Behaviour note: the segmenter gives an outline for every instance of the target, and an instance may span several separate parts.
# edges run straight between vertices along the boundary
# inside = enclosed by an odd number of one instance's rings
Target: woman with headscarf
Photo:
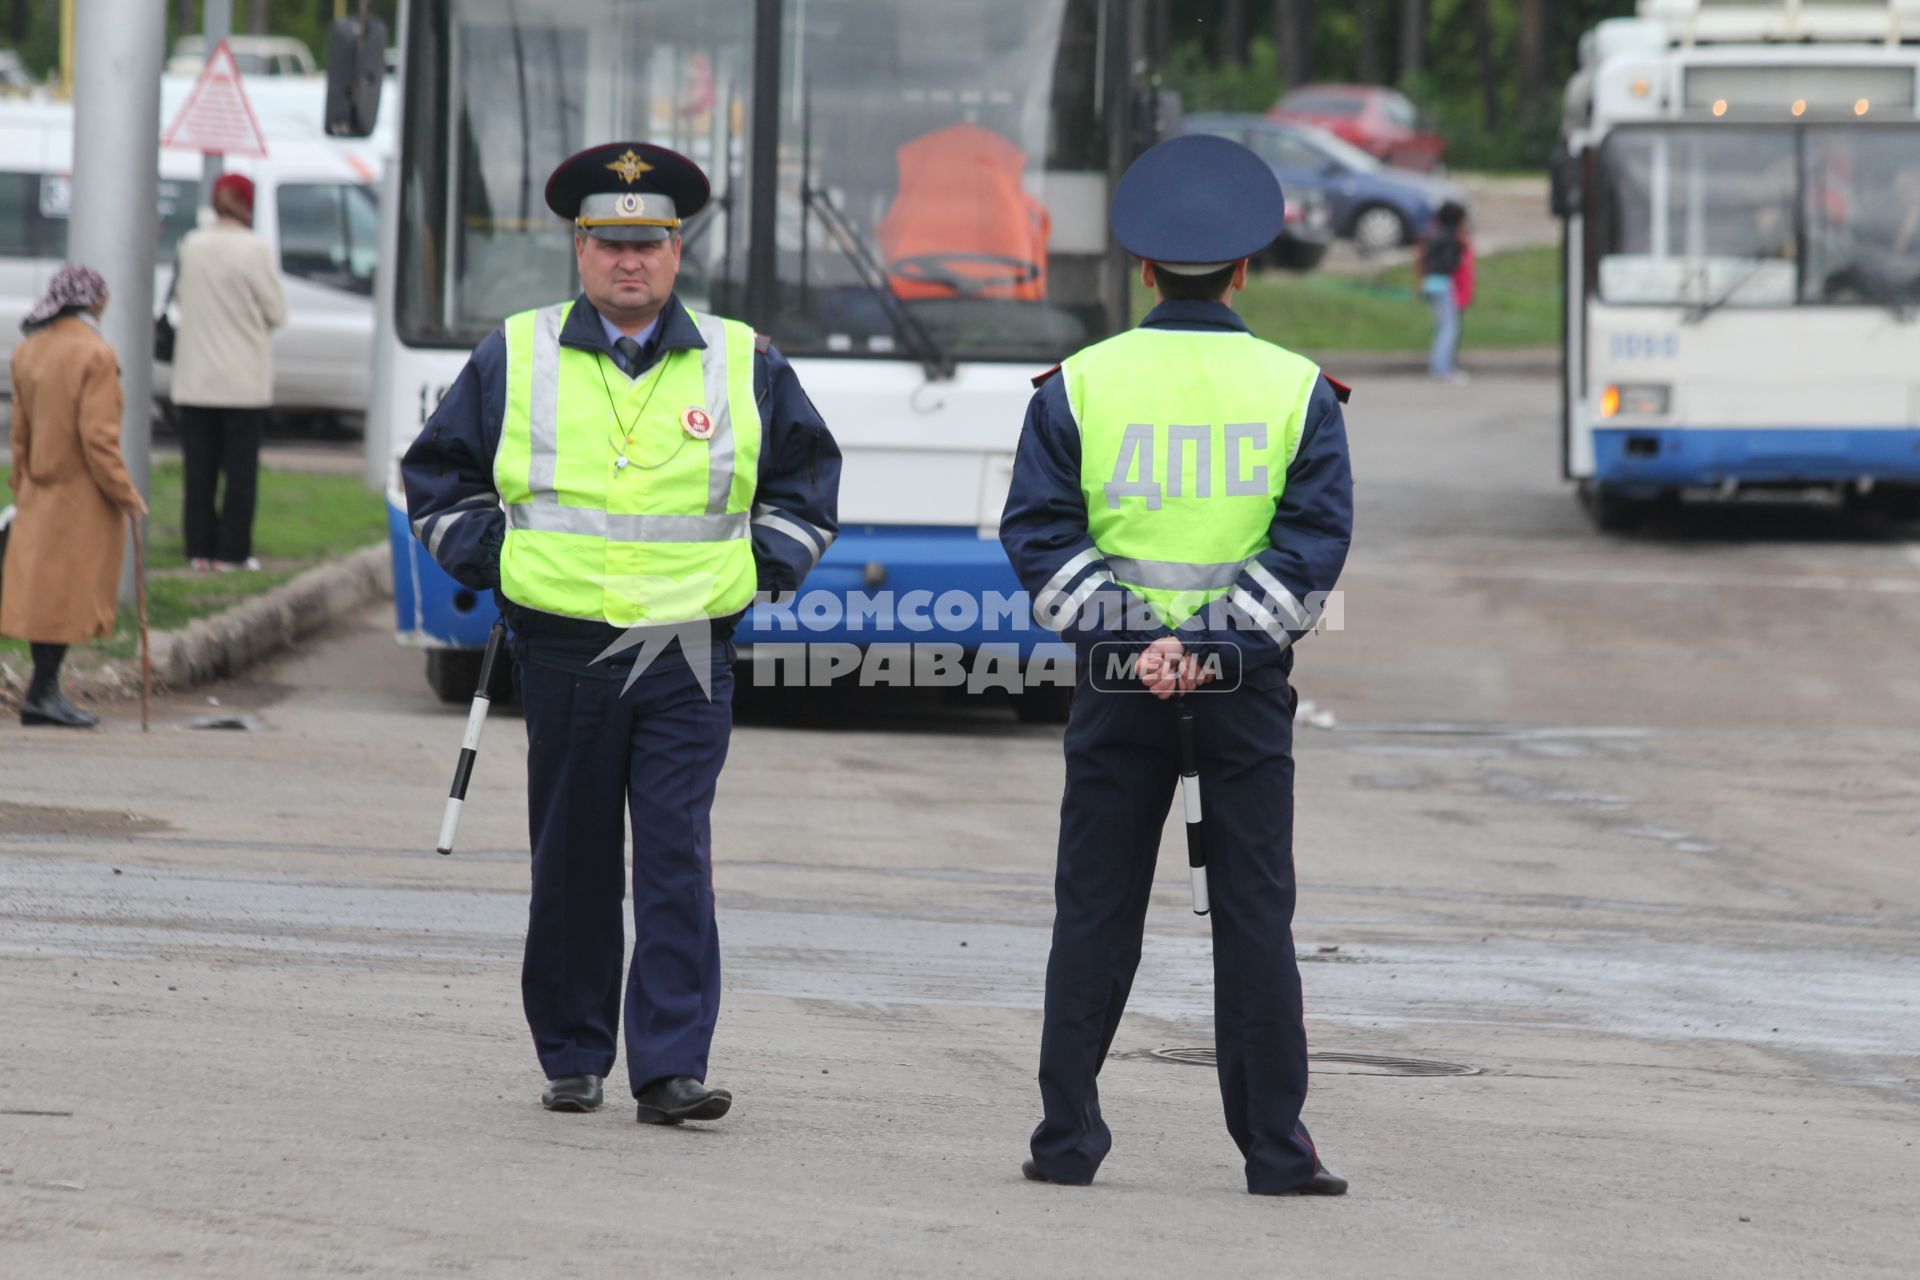
[[[12,467],[9,477],[17,508],[0,577],[0,633],[31,643],[33,679],[21,705],[21,723],[84,728],[98,724],[97,716],[70,703],[59,689],[58,673],[68,647],[112,634],[128,516],[145,517],[146,505],[127,472],[120,451],[123,398],[116,355],[94,325],[109,297],[101,274],[78,263],[66,263],[55,273],[44,296],[22,321],[25,336],[12,355]]]

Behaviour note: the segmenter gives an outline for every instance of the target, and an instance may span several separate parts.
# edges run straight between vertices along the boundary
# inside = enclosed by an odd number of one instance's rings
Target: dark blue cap
[[[710,200],[710,186],[706,176],[696,163],[669,149],[638,142],[612,142],[589,148],[562,162],[552,173],[544,194],[552,211],[575,222],[576,230],[605,239],[642,241],[663,239],[678,231],[682,222],[701,210]]]
[[[1272,168],[1245,145],[1215,135],[1193,134],[1171,138],[1145,151],[1126,171],[1115,189],[1110,222],[1115,237],[1130,254],[1166,266],[1218,266],[1253,257],[1270,246],[1284,226],[1284,195]]]

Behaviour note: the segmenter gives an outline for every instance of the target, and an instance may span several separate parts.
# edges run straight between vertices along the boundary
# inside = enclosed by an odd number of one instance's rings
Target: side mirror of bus
[[[387,30],[384,22],[375,18],[364,23],[350,19],[336,20],[330,33],[324,130],[331,136],[368,137],[373,131],[386,69]]]
[[[1549,160],[1550,198],[1550,211],[1554,216],[1566,218],[1580,211],[1583,203],[1581,176],[1582,168],[1580,157],[1573,155],[1562,145],[1555,148]]]

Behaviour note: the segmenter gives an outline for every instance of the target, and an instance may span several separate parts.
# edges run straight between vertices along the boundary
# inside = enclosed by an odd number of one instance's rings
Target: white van
[[[316,75],[317,68],[311,51],[304,41],[291,37],[235,34],[226,39],[239,72],[247,76],[311,77]],[[168,73],[193,75],[199,72],[207,60],[205,40],[202,35],[186,35],[176,40],[166,66]]]
[[[255,110],[269,141],[267,159],[228,158],[225,168],[248,175],[256,184],[255,230],[275,246],[288,306],[288,322],[274,334],[274,412],[358,418],[366,409],[373,324],[371,295],[378,236],[377,155],[364,144],[356,148],[301,134],[296,125],[275,126],[282,115],[265,102]],[[9,360],[21,320],[67,253],[67,217],[71,191],[72,111],[70,103],[0,103],[0,368]],[[199,208],[202,161],[196,152],[159,151],[160,181],[156,222],[155,307],[169,290],[177,241],[208,213]],[[154,395],[165,400],[171,368],[159,364],[154,371]]]

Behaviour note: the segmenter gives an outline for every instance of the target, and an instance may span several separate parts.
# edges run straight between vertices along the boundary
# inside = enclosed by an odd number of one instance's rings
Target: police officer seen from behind
[[[710,851],[710,810],[729,740],[732,689],[730,631],[757,591],[793,591],[833,540],[840,453],[786,360],[744,324],[689,310],[675,293],[683,221],[708,204],[709,181],[694,163],[664,148],[621,142],[590,148],[558,166],[545,188],[548,206],[573,223],[580,297],[511,316],[482,342],[401,462],[413,530],[437,562],[468,588],[494,590],[513,637],[514,672],[528,728],[532,895],[522,981],[524,1008],[548,1083],[542,1102],[551,1111],[592,1111],[600,1105],[624,1010],[626,1066],[642,1123],[719,1119],[731,1107],[730,1093],[704,1085],[721,990]],[[635,952],[622,994],[624,845],[631,815]]]
[[[1139,959],[1159,845],[1181,764],[1172,696],[1185,693],[1195,717],[1212,909],[1218,1075],[1228,1130],[1244,1156],[1247,1188],[1255,1194],[1343,1194],[1347,1183],[1324,1168],[1300,1118],[1309,1078],[1300,981],[1291,934],[1295,889],[1292,849],[1292,644],[1314,624],[1307,603],[1334,587],[1351,539],[1351,478],[1339,388],[1306,359],[1254,337],[1226,301],[1283,226],[1283,196],[1269,166],[1237,142],[1196,134],[1152,147],[1126,172],[1114,196],[1112,229],[1161,300],[1138,328],[1081,351],[1042,379],[1028,410],[1000,536],[1041,620],[1077,645],[1080,671],[1065,739],[1066,767],[1039,1075],[1044,1113],[1022,1171],[1033,1181],[1089,1184],[1112,1145],[1095,1082],[1114,1039]],[[1140,659],[1117,683],[1102,674],[1114,651]],[[1221,661],[1213,687],[1203,654]]]

